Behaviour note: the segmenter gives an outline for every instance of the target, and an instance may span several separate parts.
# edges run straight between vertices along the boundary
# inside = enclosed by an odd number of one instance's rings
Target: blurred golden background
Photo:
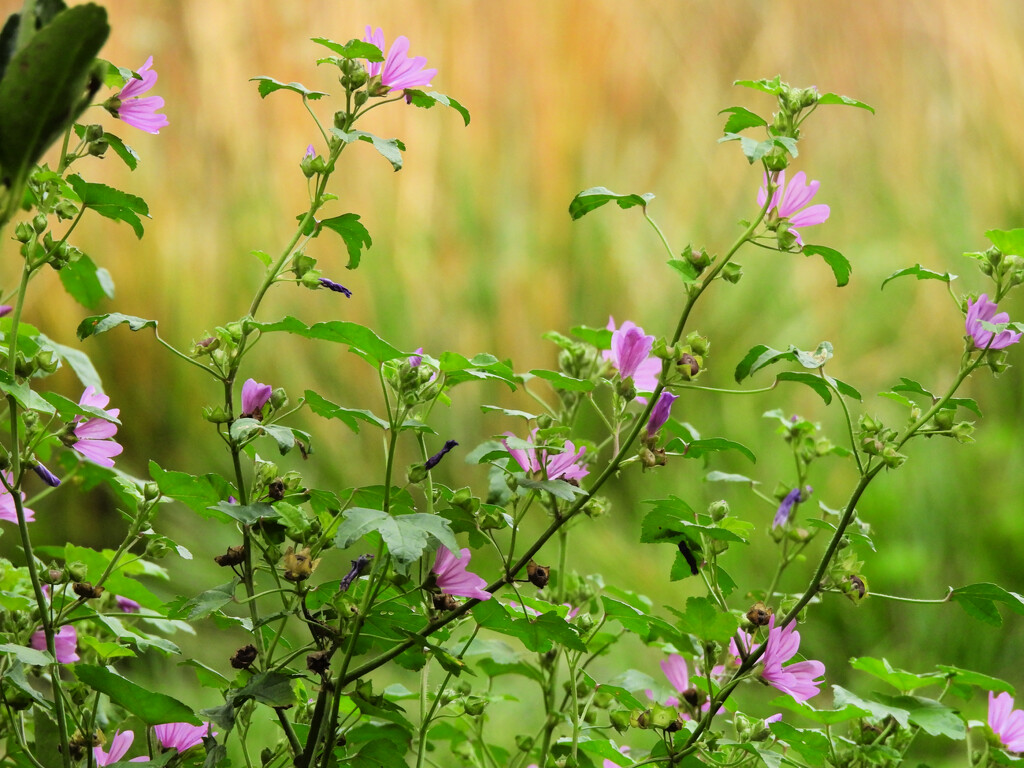
[[[964,324],[941,284],[902,280],[878,290],[884,276],[915,263],[961,275],[958,292],[989,288],[962,252],[985,249],[985,229],[1023,227],[1024,6],[1014,0],[969,4],[946,0],[842,3],[678,2],[317,2],[108,0],[113,33],[103,55],[120,66],[137,68],[152,54],[170,125],[155,137],[95,115],[139,152],[143,163],[132,175],[113,157],[82,167],[83,174],[145,197],[153,214],[142,242],[126,226],[87,216],[75,242],[113,274],[118,296],[103,309],[158,319],[163,336],[181,348],[244,313],[263,271],[252,250],[279,252],[307,198],[298,164],[307,144],[324,149],[297,96],[282,91],[261,100],[250,77],[263,74],[337,94],[342,90],[310,37],[360,38],[367,23],[411,38],[411,51],[439,70],[433,87],[462,101],[474,116],[467,129],[455,111],[395,106],[373,112],[359,127],[407,143],[406,166],[397,174],[366,144],[345,152],[331,213],[357,212],[374,239],[358,272],[347,273],[341,240],[323,236],[310,249],[325,274],[353,289],[353,298],[279,285],[262,305],[261,318],[344,319],[366,324],[398,347],[495,353],[520,371],[555,365],[556,349],[539,338],[544,331],[630,318],[657,336],[672,333],[682,295],[658,241],[636,210],[605,209],[573,224],[566,209],[576,192],[595,185],[658,196],[649,208],[678,252],[689,242],[721,254],[740,231],[736,221],[752,215],[760,176],[733,144],[718,144],[725,106],[743,105],[767,117],[774,99],[731,84],[736,79],[772,77],[862,99],[878,112],[824,106],[808,121],[795,168],[822,182],[816,201],[832,206],[831,218],[805,238],[841,250],[854,265],[852,283],[840,290],[822,261],[754,249],[739,255],[746,275],[737,286],[715,285],[692,319],[714,344],[703,384],[730,387],[735,363],[754,343],[811,348],[825,338],[836,346],[830,373],[859,387],[868,412],[898,423],[903,413],[874,395],[908,375],[941,392],[956,373]],[[1024,587],[1020,367],[998,378],[976,373],[965,388],[984,410],[973,447],[937,441],[913,443],[905,470],[881,477],[860,505],[879,546],[864,571],[877,592],[936,598],[951,586],[992,580],[1016,591]],[[804,629],[802,651],[829,664],[828,680],[864,692],[880,687],[848,672],[849,656],[876,655],[919,672],[938,662],[977,669],[1019,684],[1024,621],[1011,613],[1001,632],[980,624],[952,605],[911,606],[875,598],[856,608],[843,599],[827,600]],[[143,476],[151,456],[163,466],[196,473],[229,470],[229,461],[199,411],[218,398],[217,390],[142,334],[121,329],[85,343],[124,422],[121,468]],[[772,513],[749,494],[704,483],[699,463],[678,460],[642,479],[632,469],[612,485],[613,513],[576,536],[570,566],[676,606],[699,588],[691,582],[667,583],[672,552],[638,544],[639,500],[675,492],[699,508],[724,493],[738,514],[764,518],[753,549],[729,553],[742,588],[762,586],[775,549],[764,535]],[[756,467],[732,457],[714,458],[711,467],[753,475],[768,487],[793,480],[791,458],[762,412],[779,407],[818,420],[835,443],[843,440],[838,412],[802,389],[781,388],[766,396],[732,398],[684,392],[674,412],[701,432],[746,442],[759,456]],[[242,375],[287,387],[294,401],[307,386],[345,405],[382,410],[374,372],[344,350],[284,337],[265,340]],[[301,468],[310,484],[336,488],[380,482],[379,438],[307,417],[317,452]],[[437,445],[454,436],[462,451],[517,424],[479,412],[481,402],[529,409],[529,401],[494,384],[464,385],[438,427]],[[213,525],[179,510],[164,514],[166,532],[196,550],[195,563],[170,563],[178,593],[215,583],[203,564],[223,542]],[[88,511],[53,496],[51,541],[114,542],[119,518],[97,498]],[[66,344],[86,311],[69,300],[48,274],[28,302],[25,318]],[[817,467],[815,500],[840,508],[855,477],[846,463],[830,458]],[[448,460],[442,468],[450,483],[485,488],[483,471]],[[656,655],[646,653],[629,663],[657,676]],[[326,98],[312,105],[325,123],[340,104]],[[931,760],[961,747],[933,741]],[[1024,318],[1024,304],[1014,297],[1002,308]],[[802,590],[807,575],[798,571],[784,588]],[[13,247],[2,279],[15,279]],[[70,397],[79,387],[62,373]]]

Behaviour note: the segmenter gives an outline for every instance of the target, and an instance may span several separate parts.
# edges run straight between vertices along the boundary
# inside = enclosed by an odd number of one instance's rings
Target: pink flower
[[[241,414],[243,418],[248,417],[262,419],[262,408],[270,400],[273,391],[271,385],[261,384],[250,378],[245,381],[242,388],[242,410]]]
[[[487,583],[482,577],[466,571],[471,559],[471,552],[467,547],[460,550],[459,559],[442,544],[437,551],[435,562],[432,571],[436,576],[436,584],[444,594],[478,599],[482,601],[492,598],[492,594],[483,590]]]
[[[368,62],[368,74],[372,77],[379,74],[383,85],[393,90],[429,86],[431,80],[437,73],[437,69],[423,69],[428,61],[423,57],[407,57],[410,41],[404,36],[399,36],[394,41],[383,62]],[[371,26],[366,26],[363,41],[374,45],[384,52],[385,48],[385,39],[382,29],[371,30]]]
[[[611,342],[611,354],[613,363],[620,375],[624,379],[633,377],[641,365],[648,357],[653,346],[654,336],[646,335],[642,329],[630,321],[625,321],[622,326],[613,332]]]
[[[614,318],[610,317],[606,328],[613,331],[612,342],[612,350],[601,353],[605,360],[610,360],[623,378],[631,377],[637,392],[653,392],[657,385],[662,371],[662,364],[660,358],[647,356],[653,344],[654,336],[645,336],[643,329],[628,321],[624,322],[620,329],[616,329]],[[650,343],[638,364],[624,372],[621,358],[616,351],[618,333],[620,349],[627,358],[637,351],[629,342],[636,344],[646,344],[645,339],[649,339]],[[636,401],[646,405],[647,399],[639,396]],[[633,362],[627,359],[626,363]]]
[[[799,702],[803,702],[819,693],[819,688],[823,681],[815,680],[825,673],[824,663],[813,660],[798,662],[783,668],[782,664],[794,656],[799,648],[800,636],[795,630],[795,623],[791,623],[784,628],[775,628],[775,616],[772,615],[769,622],[769,633],[763,660],[764,667],[760,677],[779,690],[790,695]]]
[[[201,744],[204,736],[208,733],[210,724],[204,721],[201,725],[195,726],[185,723],[178,723],[162,724],[154,726],[154,732],[164,749],[176,749],[180,754],[193,747]],[[218,732],[212,732],[210,736],[216,736]]]
[[[767,726],[775,722],[780,722],[783,717],[782,713],[777,713],[764,719],[764,724]]]
[[[997,307],[996,303],[989,301],[987,294],[982,294],[976,302],[968,301],[968,308],[966,316],[966,331],[973,339],[975,349],[1002,349],[1018,342],[1023,334],[1006,329],[996,334],[983,328],[980,322],[984,321],[994,324],[1009,323],[1009,315],[1004,312],[996,313]]]
[[[0,520],[16,523],[18,522],[15,499],[4,484],[0,484]],[[23,510],[26,522],[34,521],[34,511],[24,506]],[[13,475],[9,472],[4,471],[4,477],[8,485],[13,485]],[[19,491],[22,502],[25,498],[25,494]]]
[[[112,457],[121,454],[124,448],[112,439],[118,430],[117,424],[98,417],[89,418],[83,421],[83,417],[75,418],[79,425],[73,430],[77,440],[71,447],[86,458],[101,466],[114,467]],[[90,385],[82,395],[78,405],[104,409],[109,416],[115,418],[119,416],[119,409],[105,409],[111,398],[96,391],[95,387]]]
[[[134,740],[134,733],[130,731],[121,732],[116,730],[110,742],[110,752],[104,751],[99,745],[93,748],[94,759],[97,766],[106,766],[120,761],[131,746]],[[130,759],[130,762],[146,762],[150,760],[147,755]]]
[[[158,134],[160,128],[165,127],[170,123],[164,114],[158,114],[157,110],[163,108],[165,103],[163,98],[158,96],[140,97],[154,86],[158,78],[158,74],[150,69],[153,60],[151,55],[137,72],[141,79],[132,78],[124,86],[117,96],[113,99],[110,109],[113,115],[130,125],[151,134]]]
[[[139,603],[129,598],[118,595],[116,598],[116,602],[119,608],[125,613],[137,613],[140,611],[141,607]]]
[[[81,660],[76,651],[77,641],[77,633],[73,625],[64,625],[54,634],[54,643],[56,659],[58,663],[72,663]],[[45,634],[41,629],[33,633],[30,644],[32,648],[43,651],[47,650]]]
[[[1014,700],[1008,693],[1004,692],[995,697],[994,692],[989,692],[988,725],[1007,749],[1012,752],[1024,752],[1024,710],[1013,710]]]
[[[648,437],[653,437],[667,421],[670,415],[672,405],[674,401],[678,396],[667,391],[663,391],[661,394],[650,415],[646,430]]]
[[[681,695],[690,688],[687,663],[683,657],[677,654],[671,654],[669,658],[661,662],[661,668],[672,687]],[[679,706],[680,702],[678,698],[671,697],[664,702],[666,706],[670,706],[674,707]]]
[[[13,306],[4,304],[0,304],[0,317],[4,317],[10,314],[13,310]]]
[[[828,205],[818,204],[805,208],[817,193],[820,184],[817,180],[806,184],[806,174],[802,171],[794,175],[787,188],[785,178],[785,171],[780,171],[775,177],[775,190],[768,213],[774,209],[779,219],[786,219],[789,224],[789,230],[801,246],[804,244],[801,235],[794,227],[810,226],[822,223],[829,218],[830,210]],[[764,206],[767,194],[767,177],[757,195],[758,204]]]
[[[409,365],[414,368],[420,366],[422,362],[422,356],[423,348],[419,347],[415,350],[415,354],[408,358]]]
[[[536,474],[548,480],[562,479],[568,481],[578,481],[589,474],[589,470],[581,464],[586,448],[581,446],[577,451],[575,444],[566,439],[562,452],[550,454],[547,449],[541,449],[539,453],[533,445],[525,450],[512,448],[503,440],[506,449],[524,471],[530,474]],[[530,439],[531,443],[536,441],[538,429],[534,428],[531,432]],[[514,433],[506,432],[506,436],[515,437]]]

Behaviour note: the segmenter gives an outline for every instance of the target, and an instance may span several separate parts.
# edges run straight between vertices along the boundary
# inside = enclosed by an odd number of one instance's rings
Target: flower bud
[[[956,423],[952,428],[953,435],[959,443],[966,444],[974,442],[972,435],[974,430],[974,426],[972,422],[965,422]]]
[[[598,496],[593,496],[587,501],[582,510],[583,514],[592,519],[595,519],[608,513],[611,508],[611,502],[606,497]]]
[[[785,151],[779,149],[775,149],[764,158],[769,171],[774,172],[783,171],[788,167],[790,159],[788,155]]]
[[[730,507],[727,501],[723,500],[718,500],[711,503],[708,508],[708,513],[711,517],[713,521],[717,522],[722,520],[730,514]]]
[[[427,471],[424,464],[421,462],[409,466],[407,470],[407,479],[410,484],[417,484],[423,481],[427,476]]]
[[[534,738],[520,734],[515,736],[515,742],[518,750],[524,752],[528,752],[533,749],[534,743]]]
[[[156,560],[161,559],[170,553],[171,548],[163,539],[152,538],[147,543],[144,553],[145,557],[152,560]]]
[[[271,407],[275,410],[279,410],[285,407],[289,402],[288,397],[284,388],[280,387],[274,389],[269,400]]]
[[[682,374],[684,380],[690,380],[698,375],[701,369],[700,360],[695,356],[688,353],[683,353],[677,362],[677,371]]]
[[[70,580],[77,582],[85,581],[88,575],[88,568],[86,564],[80,561],[75,561],[65,566]]]
[[[47,216],[43,213],[38,213],[32,220],[31,225],[35,233],[39,234],[45,231],[47,227]]]
[[[33,239],[33,230],[30,224],[23,221],[18,223],[15,229],[15,239],[20,242],[26,243]]]
[[[333,123],[334,127],[340,130],[345,130],[349,116],[348,112],[344,110],[338,110],[333,117]]]
[[[63,569],[52,563],[49,568],[43,571],[40,575],[41,580],[45,583],[51,585],[63,583],[65,576]]]
[[[230,422],[233,418],[224,410],[223,406],[211,406],[203,408],[202,413],[203,418],[209,422],[217,424]]]
[[[339,65],[342,72],[341,83],[348,90],[356,90],[366,83],[368,79],[368,72],[360,59],[346,59]]]
[[[882,457],[883,461],[888,468],[899,468],[906,460],[906,456],[897,452],[895,448],[891,446],[886,446],[882,452]]]
[[[468,696],[465,701],[464,707],[466,713],[472,716],[477,716],[482,715],[487,706],[488,702],[485,698],[477,696]]]
[[[79,212],[78,206],[76,206],[71,200],[62,200],[55,206],[55,212],[60,220],[68,220],[74,218]]]
[[[354,102],[356,107],[358,108],[362,106],[367,102],[369,98],[369,94],[365,91],[359,91],[354,94]]]
[[[87,147],[88,154],[95,157],[102,157],[106,152],[109,147],[109,142],[101,139],[94,142],[89,143]]]
[[[738,283],[742,276],[742,266],[734,262],[730,262],[721,270],[721,277],[728,282],[734,284]]]
[[[627,710],[617,710],[609,713],[609,719],[612,726],[619,734],[624,733],[630,727],[632,719],[632,713]]]

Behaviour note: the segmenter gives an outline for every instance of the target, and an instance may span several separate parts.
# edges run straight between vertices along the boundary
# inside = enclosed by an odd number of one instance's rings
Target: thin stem
[[[661,229],[651,216],[648,213],[646,204],[643,207],[643,215],[645,219],[654,229],[665,248],[669,256],[669,259],[672,260],[676,258],[674,253],[666,237]]]

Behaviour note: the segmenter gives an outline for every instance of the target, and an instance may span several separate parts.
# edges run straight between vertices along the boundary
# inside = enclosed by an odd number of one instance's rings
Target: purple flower
[[[0,484],[0,520],[16,523],[18,522],[15,500],[5,485]],[[34,511],[26,507],[23,507],[24,516],[27,523],[34,520]],[[8,485],[13,484],[13,475],[9,472],[4,472],[4,477]],[[21,500],[24,501],[25,497],[24,493],[20,492]]]
[[[795,504],[799,501],[801,492],[799,487],[795,487],[787,494],[780,504],[773,521],[772,527],[775,528],[785,524],[789,519]]]
[[[459,444],[454,440],[448,440],[440,451],[428,459],[425,463],[424,467],[428,472],[439,464],[443,456]]]
[[[375,556],[371,554],[363,554],[356,559],[351,561],[351,567],[347,574],[340,580],[339,587],[339,591],[346,592],[354,580],[359,577]]]
[[[77,440],[71,447],[86,458],[101,466],[114,467],[113,457],[122,453],[123,447],[112,439],[118,430],[117,424],[98,417],[87,418],[83,421],[84,417],[80,416],[75,418],[78,425],[74,430]],[[96,391],[95,387],[90,385],[84,392],[79,402],[79,406],[87,406],[102,409],[112,418],[118,418],[120,409],[105,409],[110,401],[109,397]]]
[[[638,392],[653,392],[657,385],[662,371],[662,361],[656,357],[645,357],[631,374],[634,386]],[[643,329],[628,321],[624,322],[621,328],[616,329],[614,318],[610,316],[606,329],[613,331],[612,350],[607,350],[602,353],[603,359],[612,361],[622,378],[627,378],[627,374],[623,373],[615,354],[616,334],[628,332],[630,328],[636,328],[640,336],[644,336]],[[647,399],[639,396],[636,401],[646,405]],[[653,347],[653,337],[649,337]]]
[[[790,695],[799,702],[803,702],[819,693],[819,688],[823,681],[815,679],[824,675],[825,667],[823,663],[815,660],[801,661],[783,668],[782,664],[792,658],[798,651],[801,636],[795,630],[795,621],[783,628],[775,628],[775,615],[769,619],[769,632],[763,659],[764,666],[760,677],[779,690]]]
[[[414,351],[418,354],[411,355],[408,359],[409,365],[414,368],[419,366],[422,362],[422,355],[418,353],[423,353],[423,347],[419,347]]]
[[[204,721],[201,725],[195,726],[185,723],[174,723],[155,725],[154,730],[156,736],[164,749],[176,749],[180,754],[193,747],[201,744],[204,736],[209,732],[210,724]],[[211,732],[210,736],[216,736],[218,732]]]
[[[989,695],[988,725],[1004,746],[1011,752],[1024,752],[1024,710],[1013,710],[1014,700],[1008,693],[1004,692],[996,696],[990,690]]]
[[[250,378],[245,381],[242,388],[242,410],[241,417],[248,417],[262,419],[262,408],[269,400],[273,391],[271,385],[261,384]]]
[[[124,86],[117,96],[112,99],[109,109],[113,115],[130,125],[151,134],[158,134],[160,128],[165,127],[170,123],[164,114],[158,114],[157,110],[163,108],[165,103],[163,98],[158,96],[140,97],[154,86],[158,78],[158,74],[150,69],[153,60],[151,55],[137,72],[141,79],[132,78]]]
[[[579,480],[588,475],[590,471],[580,463],[585,453],[585,447],[580,447],[578,451],[572,441],[566,440],[562,453],[549,454],[546,448],[539,452],[532,446],[525,450],[512,448],[503,440],[506,449],[524,471],[530,474],[536,474],[548,480],[562,479],[568,481]],[[536,443],[538,429],[534,428],[530,435],[530,443]],[[507,436],[514,437],[514,433],[506,432]]]
[[[116,598],[116,602],[119,608],[125,613],[137,613],[140,611],[141,607],[139,603],[129,598],[118,595]]]
[[[438,548],[432,572],[436,575],[436,584],[444,594],[473,598],[483,601],[491,598],[492,594],[483,590],[487,582],[481,577],[466,570],[471,560],[471,554],[469,548],[461,548],[459,559],[443,545]]]
[[[620,375],[624,379],[633,377],[643,362],[647,360],[653,346],[654,336],[646,335],[642,329],[630,321],[625,321],[622,326],[613,332],[611,342],[611,354],[613,363]]]
[[[348,289],[342,285],[327,278],[319,277],[319,282],[322,286],[327,288],[332,291],[342,293],[348,298],[351,298],[352,294],[351,290]]]
[[[805,208],[817,193],[820,184],[817,180],[806,184],[806,174],[802,171],[794,175],[787,188],[784,171],[780,171],[774,178],[776,188],[768,210],[769,214],[774,208],[779,219],[786,219],[789,224],[789,229],[800,246],[804,245],[801,235],[794,227],[817,225],[829,219],[830,211],[829,205],[817,204]],[[758,205],[764,206],[767,195],[767,177],[757,194]]]
[[[93,747],[94,760],[98,766],[106,766],[120,761],[131,746],[134,740],[134,733],[130,731],[121,732],[116,730],[110,742],[109,752],[105,751],[99,746]],[[147,755],[130,759],[130,762],[146,762],[150,760]]]
[[[1006,329],[996,334],[983,328],[980,322],[984,321],[994,324],[1003,324],[1009,322],[1009,315],[1004,312],[997,313],[997,304],[988,300],[987,294],[982,294],[975,303],[968,300],[968,308],[966,316],[966,333],[972,337],[975,348],[980,349],[1002,349],[1018,342],[1023,334]]]
[[[305,158],[309,158],[311,159],[316,157],[316,152],[314,146],[311,144],[309,144],[304,155]]]
[[[404,36],[399,36],[394,41],[383,62],[368,62],[368,74],[372,77],[379,74],[383,85],[391,89],[417,88],[430,85],[431,78],[437,74],[437,69],[423,69],[428,61],[423,57],[407,57],[410,41]],[[381,27],[371,31],[371,26],[366,26],[363,40],[376,46],[383,53],[385,49],[385,39]]]
[[[783,717],[782,713],[777,713],[764,719],[764,723],[766,726],[772,724],[772,723],[781,721]]]
[[[61,483],[60,479],[41,463],[36,463],[32,468],[35,473],[48,485],[52,487],[59,487]]]
[[[0,304],[0,318],[4,317],[10,314],[13,310],[13,306],[4,304]]]
[[[658,401],[653,408],[646,428],[648,437],[653,437],[668,420],[673,402],[678,396],[667,391],[663,391],[660,396]]]
[[[673,654],[659,664],[669,682],[678,693],[682,694],[690,688],[687,662],[683,657],[677,654]],[[675,697],[671,697],[664,702],[665,706],[676,707],[680,706],[680,700]]]
[[[76,651],[77,643],[77,633],[73,625],[64,625],[54,634],[54,643],[56,659],[58,663],[72,663],[81,660]],[[33,649],[47,651],[45,632],[41,629],[33,633],[30,644]]]

